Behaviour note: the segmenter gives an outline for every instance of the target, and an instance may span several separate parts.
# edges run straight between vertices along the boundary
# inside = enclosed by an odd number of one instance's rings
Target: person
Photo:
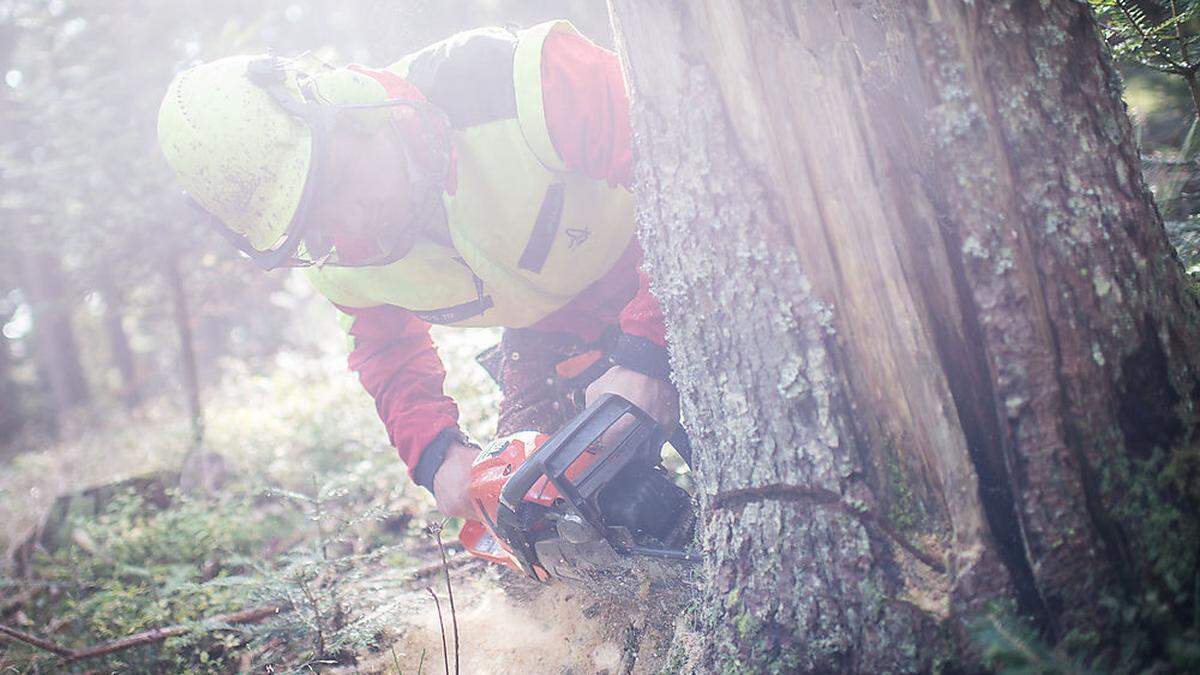
[[[348,362],[372,397],[390,438],[414,481],[432,492],[441,512],[458,517],[473,514],[467,495],[470,467],[478,451],[458,427],[456,403],[443,392],[444,370],[429,335],[429,324],[505,327],[490,369],[502,387],[498,434],[529,430],[551,433],[589,402],[608,392],[621,394],[670,429],[678,422],[678,394],[670,382],[662,310],[649,289],[634,228],[629,101],[617,56],[584,38],[566,21],[553,21],[519,32],[490,27],[456,34],[380,70],[354,65],[336,69],[307,57],[239,56],[221,59],[183,71],[171,82],[160,109],[158,127],[161,150],[192,200],[231,242],[263,268],[303,266],[311,283],[341,311],[353,343]]]

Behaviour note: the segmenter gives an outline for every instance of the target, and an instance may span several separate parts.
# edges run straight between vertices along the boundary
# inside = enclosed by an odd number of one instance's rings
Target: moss
[[[659,675],[674,675],[684,673],[684,668],[687,663],[687,656],[682,645],[678,643],[674,643],[671,647],[666,661],[660,670],[658,671]]]
[[[894,456],[886,464],[888,482],[890,498],[888,513],[889,520],[898,531],[905,532],[911,532],[919,528],[926,521],[926,514],[922,504],[911,484],[905,470]]]
[[[744,612],[736,618],[734,623],[736,631],[739,637],[744,639],[752,635],[757,634],[760,624],[760,622],[748,613]]]
[[[1140,557],[1149,567],[1153,580],[1163,584],[1168,592],[1182,596],[1172,599],[1191,603],[1190,585],[1197,572],[1197,554],[1195,542],[1200,540],[1200,526],[1194,514],[1183,511],[1183,505],[1197,502],[1200,490],[1196,477],[1200,470],[1200,450],[1192,445],[1165,451],[1155,448],[1146,459],[1132,459],[1125,453],[1116,454],[1101,470],[1102,491],[1112,499],[1114,516],[1133,531],[1127,533],[1134,542]]]

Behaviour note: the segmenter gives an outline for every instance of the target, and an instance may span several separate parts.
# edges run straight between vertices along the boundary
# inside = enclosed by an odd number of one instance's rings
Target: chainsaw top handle
[[[542,476],[546,476],[568,503],[591,519],[600,515],[587,512],[592,510],[585,497],[591,494],[590,485],[602,485],[623,466],[622,462],[609,463],[608,459],[622,455],[627,446],[643,446],[648,443],[660,448],[665,440],[657,422],[640,408],[617,394],[608,393],[602,396],[550,439],[532,456],[519,466],[501,491],[500,502],[514,513],[527,493]],[[606,448],[593,447],[606,431],[626,415],[631,415],[635,422],[620,439]],[[567,469],[589,448],[599,455],[575,482],[566,477]]]

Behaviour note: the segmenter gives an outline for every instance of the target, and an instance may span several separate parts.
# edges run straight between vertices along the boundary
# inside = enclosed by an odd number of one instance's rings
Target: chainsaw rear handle
[[[632,403],[617,394],[607,393],[602,396],[543,445],[535,454],[520,465],[501,491],[500,502],[514,513],[527,493],[542,476],[546,476],[565,496],[560,480],[568,467],[611,427],[626,414],[632,414],[639,423],[617,444],[623,444],[640,428],[649,425],[661,446],[662,439],[661,431],[658,425],[648,414]]]

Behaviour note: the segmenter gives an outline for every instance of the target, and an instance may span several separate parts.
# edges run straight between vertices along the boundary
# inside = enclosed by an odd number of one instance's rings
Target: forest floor
[[[426,493],[410,484],[366,396],[340,356],[319,357],[282,354],[258,372],[235,371],[206,393],[204,448],[211,489],[202,495],[177,490],[179,472],[189,448],[190,427],[177,408],[166,404],[146,404],[134,415],[115,418],[78,438],[18,455],[0,474],[0,549],[6,553],[0,572],[0,623],[76,650],[160,627],[182,624],[194,629],[171,639],[69,664],[71,671],[282,672],[317,669],[335,672],[441,672],[455,661],[453,617],[457,622],[459,671],[475,673],[544,672],[654,672],[664,661],[672,616],[646,617],[647,598],[609,599],[561,583],[542,587],[502,568],[471,559],[456,546],[457,523],[446,523],[444,538],[456,608],[452,617],[434,529],[443,522]],[[491,437],[498,392],[472,357],[497,338],[494,332],[458,332],[436,335],[448,371],[447,390],[460,401],[464,427],[478,440]],[[11,641],[0,641],[0,671],[57,673],[69,665],[55,655]],[[206,618],[258,607],[280,608],[265,620],[216,626],[202,623]],[[448,644],[443,652],[439,608]]]

